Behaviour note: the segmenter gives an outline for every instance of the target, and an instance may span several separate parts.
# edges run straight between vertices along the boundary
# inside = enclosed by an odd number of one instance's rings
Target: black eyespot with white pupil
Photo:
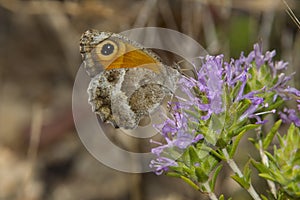
[[[113,61],[115,59],[119,52],[119,48],[118,43],[112,40],[109,39],[102,42],[97,45],[95,50],[100,61]]]
[[[107,56],[113,53],[115,48],[114,49],[114,45],[110,43],[107,43],[103,45],[101,50],[101,54]]]

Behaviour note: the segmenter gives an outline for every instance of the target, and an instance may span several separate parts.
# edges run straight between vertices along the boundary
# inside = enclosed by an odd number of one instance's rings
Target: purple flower
[[[218,56],[208,56],[203,59],[203,64],[201,68],[197,71],[197,75],[196,79],[189,77],[183,77],[180,81],[181,86],[181,90],[190,98],[186,101],[181,103],[181,106],[188,106],[186,107],[196,106],[198,110],[206,112],[201,118],[204,120],[209,118],[212,113],[218,114],[224,110],[223,106],[222,97],[224,81],[222,79],[223,73],[223,54]],[[193,91],[193,88],[198,88],[196,89],[206,95],[206,101]]]
[[[241,121],[250,116],[250,118],[254,118],[253,114],[257,109],[263,102],[263,99],[259,97],[255,97],[251,98],[251,100],[252,104],[249,107],[242,115],[240,118],[240,122]],[[254,117],[257,119],[259,118]],[[261,121],[260,119],[259,121]]]
[[[294,126],[300,127],[300,120],[296,113],[297,112],[293,109],[288,109],[286,108],[282,111],[284,112],[279,112],[280,117],[284,123],[293,123],[296,125]]]
[[[294,95],[298,97],[300,97],[300,91],[295,88],[288,86],[287,88],[283,90],[283,91],[292,95]]]
[[[150,164],[150,167],[155,169],[156,174],[160,175],[163,171],[167,171],[169,166],[175,166],[177,157],[168,154],[168,150],[171,149],[177,150],[179,154],[183,152],[187,147],[197,142],[202,139],[203,139],[203,135],[199,134],[194,130],[191,130],[189,126],[188,127],[188,122],[194,118],[187,118],[189,117],[186,113],[182,113],[181,107],[179,103],[169,103],[173,113],[173,118],[167,118],[163,124],[158,125],[154,126],[159,130],[165,141],[165,144],[159,143],[161,142],[151,141],[153,143],[158,144],[158,146],[151,149],[152,153],[157,156],[157,159],[152,161]],[[170,155],[167,158],[165,154]]]
[[[243,125],[249,121],[245,119],[255,119],[257,124],[263,124],[268,121],[263,119],[263,115],[276,112],[276,107],[269,108],[269,104],[278,102],[278,98],[285,100],[294,97],[300,99],[300,91],[292,87],[288,87],[288,81],[292,78],[279,71],[286,69],[287,63],[282,61],[274,62],[275,51],[268,51],[263,55],[261,46],[255,43],[253,51],[246,55],[242,52],[239,59],[230,59],[230,62],[224,62],[223,55],[200,57],[201,66],[194,66],[196,77],[189,77],[183,76],[179,82],[179,89],[183,92],[184,96],[178,96],[179,102],[169,104],[172,116],[156,127],[162,136],[165,142],[163,143],[151,141],[159,146],[152,149],[152,153],[158,157],[154,160],[152,160],[150,166],[155,169],[157,175],[169,170],[169,166],[177,166],[177,158],[171,152],[175,150],[179,154],[184,152],[188,147],[204,140],[207,134],[216,134],[218,135],[210,138],[222,137],[222,127],[233,127]],[[293,122],[296,126],[300,126],[300,121],[295,110],[288,109],[279,113],[284,122]],[[300,113],[300,100],[298,100],[298,109]],[[211,116],[219,117],[219,121]],[[231,141],[226,138],[222,141]],[[244,108],[240,112],[238,108]],[[229,118],[229,122],[223,120]]]
[[[195,133],[195,131],[191,132],[189,129],[188,124],[189,118],[188,120],[188,115],[184,113],[181,113],[181,107],[177,104],[179,103],[176,103],[169,106],[176,105],[172,107],[173,109],[173,118],[168,118],[161,126],[161,132],[162,136],[166,139],[167,144],[163,146],[174,147],[176,147],[175,146],[181,149],[185,148],[189,145],[199,140],[195,139],[200,137]]]
[[[207,89],[208,97],[210,100],[210,108],[212,112],[217,114],[223,111],[222,104],[223,83],[222,76],[222,72],[223,72],[222,68],[223,56],[218,56],[214,58],[216,59],[211,58],[206,64],[207,72]]]
[[[274,50],[272,51],[268,51],[265,53],[264,60],[266,62],[271,63],[273,58],[276,54],[276,51]]]
[[[255,44],[254,47],[254,56],[257,69],[258,68],[260,68],[265,62],[264,56],[262,54],[262,50],[261,46],[260,46],[257,44]]]
[[[165,157],[159,157],[154,160],[151,160],[150,165],[148,165],[152,168],[155,168],[155,172],[157,175],[161,175],[164,171],[168,171],[169,167],[171,166],[175,166],[179,165],[173,160]]]
[[[275,67],[276,70],[282,70],[287,68],[288,63],[283,61],[278,61],[280,62],[276,62]]]

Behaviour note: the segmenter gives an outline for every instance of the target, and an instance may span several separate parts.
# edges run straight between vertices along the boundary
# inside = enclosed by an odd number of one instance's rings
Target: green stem
[[[222,151],[226,159],[226,161],[231,169],[241,178],[244,178],[244,176],[233,159],[231,159],[225,147],[223,150],[222,148]],[[246,189],[249,194],[251,195],[254,200],[261,200],[261,199],[250,182],[249,185],[251,186],[248,188],[243,188]]]

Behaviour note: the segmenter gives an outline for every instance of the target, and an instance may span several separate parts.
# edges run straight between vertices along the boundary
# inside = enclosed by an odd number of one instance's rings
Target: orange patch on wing
[[[107,70],[119,68],[133,68],[137,67],[146,68],[152,70],[157,73],[161,72],[160,71],[160,67],[161,63],[151,56],[141,50],[137,49],[132,51],[127,52],[124,54],[115,59],[114,61],[104,68]]]

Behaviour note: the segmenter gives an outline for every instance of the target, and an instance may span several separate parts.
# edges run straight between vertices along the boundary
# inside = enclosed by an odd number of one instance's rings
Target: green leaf
[[[245,180],[243,177],[240,177],[236,174],[231,176],[232,178],[233,179],[244,188],[247,189],[250,187],[250,184],[246,181]]]
[[[241,128],[237,129],[235,136],[236,134],[237,136],[237,134],[243,132],[244,131],[248,132],[247,131],[255,129],[259,127],[260,126],[262,125],[258,124],[249,124],[247,125],[246,125]]]
[[[258,144],[256,139],[252,138],[248,138],[248,142],[249,141],[254,145],[256,149],[259,149],[259,144]]]
[[[273,177],[266,173],[260,173],[259,176],[266,179],[273,181],[276,181]]]
[[[206,158],[201,164],[201,167],[204,171],[209,172],[211,172],[211,166],[208,158],[209,156],[209,154],[207,158],[206,156],[207,160]]]
[[[182,176],[180,176],[180,178],[191,186],[195,189],[199,191],[200,190],[199,186],[194,183],[193,181],[186,177]]]
[[[238,112],[236,112],[236,117],[242,116],[243,113],[248,109],[251,104],[251,100],[247,99],[243,99],[243,100],[239,102],[237,106],[236,107],[233,103],[232,108],[233,109]]]
[[[284,140],[279,133],[276,133],[279,143],[279,146],[283,147],[285,144],[284,145]]]
[[[212,114],[211,117],[211,121],[210,128],[215,131],[218,131],[223,129],[224,123],[224,117],[214,114]]]
[[[185,174],[189,174],[189,175],[193,173],[193,172],[190,167],[188,167],[184,165],[182,168],[182,173]]]
[[[243,172],[245,181],[249,183],[251,182],[251,172],[252,172],[249,166],[249,161],[245,166]]]
[[[188,150],[186,150],[182,155],[182,159],[184,164],[188,167],[192,166],[191,165],[191,160],[190,155]]]
[[[293,137],[293,135],[295,131],[296,128],[294,124],[292,123],[291,123],[289,128],[288,131],[288,135],[287,133],[288,137]],[[293,139],[292,140],[293,142]]]
[[[189,154],[191,165],[196,165],[194,164],[199,163],[199,159],[198,155],[194,146],[189,146],[188,152]]]
[[[219,200],[225,200],[225,198],[223,194],[221,196],[220,194]]]
[[[171,170],[176,172],[177,173],[182,174],[183,172],[183,163],[179,162],[178,161],[178,166],[172,166],[168,167],[171,169],[170,172]]]
[[[272,154],[267,151],[264,151],[264,152],[268,158],[271,162],[276,163],[276,161]]]
[[[229,153],[230,158],[232,158],[234,155],[236,151],[238,145],[241,139],[244,135],[246,132],[244,129],[243,131],[238,134],[237,137],[234,141],[232,145],[232,147]]]
[[[255,160],[252,159],[250,160],[252,165],[261,173],[268,173],[269,171],[269,170],[266,166],[261,163],[255,161]]]
[[[167,172],[166,175],[172,177],[177,177],[177,178],[182,176],[178,173],[174,172]]]
[[[262,200],[270,200],[268,198],[263,195],[261,195]]]
[[[281,99],[282,100],[276,100],[276,102],[271,104],[269,104],[268,110],[271,110],[276,109],[282,105],[285,101]]]
[[[220,159],[215,157],[216,156],[210,155],[207,157],[207,159],[210,165],[210,173],[217,165],[218,164],[219,164],[221,160]]]
[[[206,146],[203,146],[203,145],[199,147],[200,150],[208,152],[212,155],[221,160],[225,160],[227,159],[223,156],[224,155],[220,153],[210,147]],[[197,148],[198,150],[198,147]]]
[[[206,133],[207,134],[203,134],[206,142],[209,144],[213,144],[212,145],[216,144],[216,135],[217,135],[215,131],[209,128]]]
[[[213,192],[214,190],[216,181],[220,171],[221,171],[221,170],[223,166],[221,165],[219,165],[214,172],[212,178],[210,182],[210,187]]]
[[[197,178],[198,182],[202,183],[206,182],[209,178],[209,177],[204,170],[200,167],[196,167],[195,170],[195,171]]]
[[[263,141],[263,148],[266,149],[268,148],[274,137],[276,133],[277,133],[280,126],[282,122],[281,120],[278,120],[274,125],[270,131],[267,135],[265,139]]]

